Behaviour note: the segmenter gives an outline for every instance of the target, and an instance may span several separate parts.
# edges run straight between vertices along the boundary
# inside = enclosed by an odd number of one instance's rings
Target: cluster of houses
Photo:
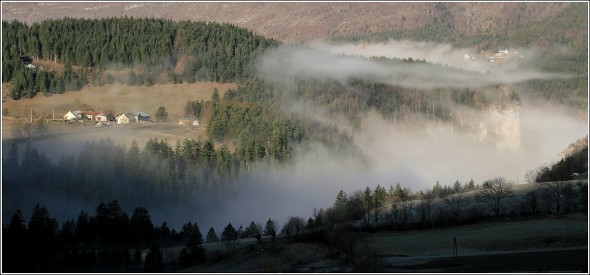
[[[492,63],[496,62],[497,63],[501,63],[501,62],[511,58],[518,57],[522,58],[524,57],[517,52],[511,52],[507,49],[505,49],[497,52],[498,53],[493,53],[488,51],[482,50],[477,54],[465,54],[464,56],[464,60],[467,61],[473,61],[479,59],[486,59],[490,62]]]
[[[63,116],[65,124],[70,124],[74,121],[90,121],[97,122],[97,126],[101,127],[104,126],[111,125],[111,123],[121,124],[140,123],[151,123],[152,121],[148,113],[142,112],[130,112],[121,114],[114,116],[110,113],[91,111],[82,111],[79,110],[75,111],[69,111]],[[182,118],[178,120],[178,124],[183,125],[199,126],[200,124],[198,119]]]
[[[97,122],[97,126],[107,125],[111,122],[116,122],[116,124],[142,123],[151,122],[150,117],[147,113],[143,112],[131,112],[125,113],[115,116],[110,113],[91,111],[82,111],[79,110],[75,111],[68,111],[64,116],[64,123],[69,124],[73,121],[83,121],[87,120]]]

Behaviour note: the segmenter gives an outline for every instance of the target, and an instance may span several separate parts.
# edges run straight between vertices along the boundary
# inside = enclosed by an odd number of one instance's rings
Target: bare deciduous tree
[[[535,214],[536,210],[537,209],[539,204],[536,190],[535,190],[528,192],[526,196],[526,201],[527,205],[531,210],[532,214]]]
[[[405,228],[407,226],[409,221],[410,221],[412,215],[412,211],[413,205],[412,201],[409,197],[405,197],[398,203],[401,211],[401,218],[402,224]]]
[[[561,207],[564,201],[567,187],[570,183],[562,180],[552,180],[554,181],[544,182],[538,183],[545,197],[549,200],[548,203],[555,205],[555,210],[558,215],[560,214]]]
[[[537,178],[537,176],[544,166],[539,166],[535,168],[533,168],[531,169],[526,172],[524,177],[527,183],[535,183]]]
[[[442,193],[442,202],[448,206],[452,213],[455,221],[459,220],[461,216],[461,211],[467,203],[466,199],[464,195],[465,189],[457,180],[452,188],[445,188]]]
[[[358,221],[362,221],[365,215],[364,211],[363,200],[363,192],[360,190],[358,190],[354,192],[349,196],[349,200],[347,206],[347,217],[348,219],[351,223],[353,228],[357,226],[354,224]]]
[[[426,190],[422,196],[420,203],[419,203],[417,208],[420,219],[423,225],[425,226],[430,223],[431,223],[431,218],[434,202],[434,194],[433,194],[432,190]]]
[[[367,186],[364,191],[363,194],[363,200],[365,212],[364,223],[366,227],[369,227],[370,223],[370,217],[373,204],[372,195],[372,191],[371,193],[370,187]]]
[[[582,209],[586,211],[587,213],[588,205],[588,185],[587,183],[583,183],[580,181],[579,180],[576,184],[577,188],[577,191],[580,197],[580,202]]]
[[[478,199],[484,202],[491,208],[497,218],[499,216],[502,209],[503,204],[506,198],[512,194],[512,183],[506,181],[506,178],[498,177],[493,179],[485,181],[482,185],[482,190],[477,194]]]
[[[283,233],[287,235],[288,238],[291,242],[293,234],[294,235],[299,236],[301,232],[305,227],[305,222],[303,218],[299,217],[290,217],[287,223],[283,226],[282,231]]]

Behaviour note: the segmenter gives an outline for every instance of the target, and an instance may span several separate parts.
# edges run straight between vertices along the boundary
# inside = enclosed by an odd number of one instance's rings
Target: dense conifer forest
[[[108,68],[130,68],[139,65],[143,71],[130,73],[127,84],[134,85],[151,85],[157,81],[161,73],[166,73],[170,82],[185,81],[191,83],[199,81],[231,82],[254,77],[253,64],[255,57],[270,46],[277,45],[276,41],[258,36],[229,24],[163,20],[154,19],[114,18],[95,20],[66,18],[59,20],[49,20],[29,26],[16,21],[9,22],[3,21],[3,77],[2,82],[13,81],[11,95],[14,100],[23,97],[32,98],[38,93],[60,93],[78,90],[88,83],[100,85],[104,84],[101,73]],[[65,64],[66,68],[63,74],[25,69],[22,65],[21,57],[26,57],[34,60],[39,59]],[[180,59],[189,56],[182,75],[176,75],[172,70]],[[80,69],[79,73],[72,73],[72,64]]]

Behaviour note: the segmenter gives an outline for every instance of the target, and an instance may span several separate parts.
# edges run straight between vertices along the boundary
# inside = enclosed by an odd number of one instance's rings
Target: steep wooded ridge
[[[412,30],[439,23],[436,19],[446,14],[450,16],[448,23],[453,29],[452,36],[460,36],[471,37],[483,34],[491,34],[500,29],[544,20],[571,6],[576,6],[585,11],[588,5],[584,3],[362,3],[81,3],[77,3],[4,3],[2,7],[3,20],[18,20],[29,24],[45,20],[62,18],[66,16],[74,18],[102,18],[128,16],[138,18],[149,17],[176,20],[209,21],[234,24],[264,36],[287,42],[302,42],[329,37],[370,34],[393,30]]]

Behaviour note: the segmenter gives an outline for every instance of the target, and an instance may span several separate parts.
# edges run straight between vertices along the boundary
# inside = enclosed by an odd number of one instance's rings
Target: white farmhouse
[[[108,121],[107,114],[105,113],[101,113],[95,116],[95,121],[104,122]]]
[[[125,113],[126,114],[122,114],[116,117],[116,120],[117,124],[128,124],[136,121],[135,116],[134,118],[133,114]]]
[[[69,112],[64,115],[64,120],[75,120],[73,119],[79,120],[81,119],[80,115],[81,111],[67,111]]]

